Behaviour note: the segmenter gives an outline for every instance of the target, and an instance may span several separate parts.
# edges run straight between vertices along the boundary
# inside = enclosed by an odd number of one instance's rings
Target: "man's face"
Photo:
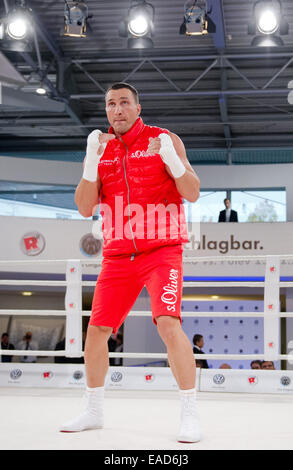
[[[135,102],[135,99],[130,89],[122,88],[117,90],[111,90],[107,93],[106,98],[106,112],[108,120],[110,124],[113,128],[116,135],[121,135],[127,132],[133,125],[139,116],[141,110],[141,106]]]
[[[262,364],[262,369],[267,370],[275,370],[274,365],[271,361],[264,361]]]
[[[258,363],[252,363],[251,365],[251,369],[261,369],[261,365]]]
[[[226,209],[229,209],[231,206],[230,200],[228,199],[227,198],[224,202]]]
[[[197,345],[199,348],[203,348],[204,344],[204,340],[203,337],[201,339],[197,341]]]
[[[2,338],[2,343],[7,344],[8,344],[8,336],[6,335],[5,334]]]

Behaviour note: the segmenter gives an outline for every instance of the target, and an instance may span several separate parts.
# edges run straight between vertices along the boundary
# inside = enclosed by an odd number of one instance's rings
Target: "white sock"
[[[104,391],[104,386],[100,387],[97,387],[91,388],[87,386],[86,389],[89,392],[94,392],[102,394]]]
[[[180,395],[182,398],[187,397],[185,398],[189,397],[193,397],[192,396],[196,397],[196,389],[194,388],[192,389],[182,390],[181,388],[179,391]]]

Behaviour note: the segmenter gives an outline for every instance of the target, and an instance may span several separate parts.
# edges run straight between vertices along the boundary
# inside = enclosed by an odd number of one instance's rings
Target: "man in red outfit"
[[[178,136],[164,129],[145,125],[140,117],[141,107],[136,89],[125,83],[118,83],[111,86],[106,93],[106,114],[111,127],[107,134],[95,129],[88,137],[83,176],[76,190],[75,200],[80,213],[89,218],[100,201],[103,218],[103,233],[104,239],[102,268],[96,286],[85,346],[85,359],[87,382],[87,408],[81,415],[61,427],[60,431],[73,432],[102,427],[104,423],[103,410],[104,384],[109,362],[107,342],[112,332],[116,333],[132,307],[142,288],[146,286],[151,298],[152,315],[160,336],[166,345],[170,367],[178,385],[182,404],[181,425],[178,438],[178,442],[196,442],[200,440],[200,430],[195,395],[195,363],[191,344],[182,329],[180,312],[183,276],[182,261],[183,244],[188,242],[182,199],[194,202],[199,198],[199,179],[188,161],[183,143]]]

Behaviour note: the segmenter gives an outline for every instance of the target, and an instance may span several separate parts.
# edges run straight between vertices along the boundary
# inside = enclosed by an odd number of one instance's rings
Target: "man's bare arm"
[[[169,135],[163,134],[156,138],[150,138],[148,149],[149,154],[159,153],[161,156],[165,164],[166,170],[170,176],[174,179],[177,188],[181,196],[191,202],[195,202],[199,197],[200,181],[197,175],[191,166],[187,158],[185,148],[183,143],[177,135],[170,132]]]
[[[175,178],[175,183],[178,191],[183,198],[191,202],[195,202],[198,200],[200,193],[200,181],[198,176],[191,166],[187,158],[185,148],[183,143],[179,137],[175,134],[169,133],[170,136],[177,154],[180,158],[186,169],[184,175],[178,178]],[[171,171],[167,168],[168,173],[172,176]]]
[[[96,182],[90,182],[82,178],[76,189],[75,194],[75,203],[77,206],[80,214],[85,217],[91,217],[96,211],[96,206],[98,205],[99,199],[100,182],[99,178]]]
[[[103,133],[99,130],[95,130],[88,135],[86,154],[83,164],[83,176],[75,191],[75,202],[81,215],[85,217],[91,217],[96,211],[99,200],[99,195],[101,184],[98,172],[98,165],[108,142],[111,140],[115,139],[115,135]]]

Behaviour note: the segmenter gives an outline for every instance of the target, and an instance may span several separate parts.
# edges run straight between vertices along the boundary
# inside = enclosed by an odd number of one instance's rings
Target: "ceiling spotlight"
[[[154,27],[154,6],[144,0],[132,0],[132,3],[128,11],[127,17],[119,24],[119,35],[122,37],[128,37],[128,48],[139,48],[137,49],[146,48],[153,48],[153,43],[151,36],[153,35]]]
[[[253,15],[251,20],[248,26],[248,34],[254,35],[258,32],[264,35],[272,35],[277,32],[281,35],[287,35],[289,31],[289,25],[286,21],[282,9],[282,5],[280,0],[257,0],[254,5],[253,10]]]
[[[267,9],[262,12],[259,16],[258,22],[257,25],[259,31],[264,34],[272,34],[276,32],[279,26],[279,20],[278,16],[274,10],[272,9]]]
[[[45,86],[41,85],[36,89],[36,93],[40,95],[44,95],[48,92],[47,91],[44,87]]]
[[[138,16],[129,21],[128,27],[129,31],[133,36],[140,37],[145,35],[148,31],[149,26],[146,18],[142,16]]]
[[[10,37],[14,39],[20,40],[25,38],[27,34],[28,30],[28,24],[25,18],[19,17],[16,16],[9,21],[7,25],[7,32]]]
[[[72,37],[86,37],[87,22],[88,14],[88,9],[87,5],[83,2],[69,2],[65,0],[64,15],[64,35]]]
[[[179,34],[184,34],[189,36],[200,35],[204,35],[209,33],[213,33],[216,31],[216,27],[214,23],[209,16],[209,13],[207,4],[207,0],[187,0],[184,6],[184,16],[182,25],[180,27]]]
[[[25,7],[24,1],[21,1],[1,20],[1,39],[9,38],[16,40],[22,40],[32,33],[32,19],[31,10]]]

